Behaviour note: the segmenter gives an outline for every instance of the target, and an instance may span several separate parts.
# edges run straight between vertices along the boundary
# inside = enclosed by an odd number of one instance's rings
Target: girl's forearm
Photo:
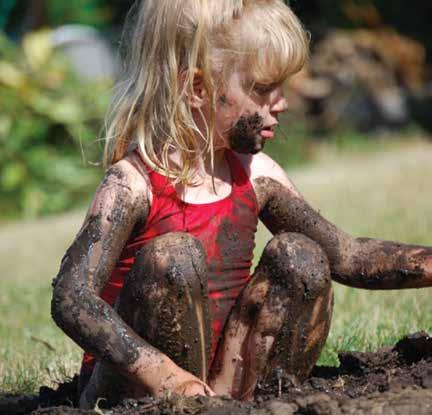
[[[89,351],[107,362],[120,368],[124,371],[136,362],[139,356],[139,349],[147,349],[149,354],[157,352],[153,348],[129,328],[112,307],[88,288],[71,279],[65,278],[55,285],[54,290],[51,309],[53,319],[63,331],[85,350]]]
[[[334,280],[349,286],[368,289],[394,289],[427,287],[432,286],[432,249],[427,247],[403,244],[396,242],[365,238],[357,238],[344,253],[345,261],[332,268],[332,275]]]
[[[98,296],[90,291],[79,286],[73,286],[61,284],[57,284],[54,290],[52,305],[52,315],[54,320],[65,333],[84,349],[92,353],[99,358],[112,365],[140,389],[145,389],[153,395],[160,394],[161,387],[167,387],[167,379],[174,378],[179,368],[167,356],[140,337],[124,322],[114,309]]]

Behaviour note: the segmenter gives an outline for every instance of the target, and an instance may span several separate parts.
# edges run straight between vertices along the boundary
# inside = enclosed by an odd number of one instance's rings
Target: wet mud
[[[295,380],[280,373],[274,373],[265,384],[258,385],[255,402],[249,403],[240,402],[221,397],[213,398],[185,398],[174,396],[163,399],[143,398],[139,400],[127,400],[105,413],[114,415],[133,414],[197,414],[214,415],[237,414],[265,415],[294,414],[329,415],[362,414],[417,414],[422,415],[432,413],[432,338],[423,332],[404,337],[393,347],[384,348],[372,353],[346,352],[339,354],[340,367],[315,367],[310,377],[300,385]],[[50,414],[94,414],[98,412],[76,409],[75,390],[77,382],[76,378],[70,382],[60,385],[56,391],[42,386],[38,396],[15,396],[0,394],[0,414]]]
[[[53,295],[51,307],[52,317],[60,328],[84,349],[93,352],[110,363],[125,367],[135,362],[138,356],[136,351],[144,342],[127,327],[110,306],[100,299],[99,295],[114,267],[128,236],[147,214],[148,208],[147,195],[142,192],[132,191],[129,183],[130,179],[122,168],[117,165],[109,169],[97,191],[83,226],[62,260],[59,273],[53,282]]]
[[[247,117],[245,116],[241,116],[230,132],[229,138],[230,148],[234,151],[244,154],[255,154],[263,149],[265,140],[263,138],[260,134],[260,131],[263,127],[263,118],[257,113]]]
[[[116,303],[115,308],[119,315],[138,336],[148,342],[148,349],[155,348],[166,355],[187,371],[204,380],[208,370],[210,351],[210,320],[207,297],[207,282],[205,254],[200,243],[189,235],[184,233],[169,233],[155,238],[143,248],[139,252]],[[100,397],[105,397],[101,407],[111,406],[127,396],[136,396],[129,380],[106,362],[97,361],[93,374],[84,392],[86,400],[91,406]]]
[[[216,392],[223,392],[241,400],[252,400],[256,384],[260,379],[267,378],[271,371],[276,370],[292,374],[300,379],[305,379],[315,365],[327,337],[330,324],[332,307],[331,280],[327,258],[318,244],[303,235],[292,233],[279,233],[267,244],[251,281],[242,293],[231,314],[225,329],[225,333],[217,354],[209,382]]]
[[[210,356],[211,335],[210,330],[210,317],[208,308],[207,271],[205,253],[200,242],[186,233],[167,233],[154,239],[141,250],[120,294],[116,307],[119,314],[138,335],[179,364],[182,368],[204,380],[207,375]]]

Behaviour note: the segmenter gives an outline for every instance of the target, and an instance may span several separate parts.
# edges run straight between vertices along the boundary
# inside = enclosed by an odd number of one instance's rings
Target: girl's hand
[[[181,395],[190,397],[198,395],[203,396],[214,396],[216,395],[209,386],[197,378],[189,380],[182,383],[173,390],[174,393]]]
[[[216,395],[207,384],[190,373],[183,371],[185,373],[179,374],[177,379],[178,385],[173,390],[174,393],[185,396],[194,396],[198,395],[205,396],[214,396]]]
[[[140,396],[140,384],[153,396],[158,397],[162,397],[168,393],[173,393],[189,397],[198,395],[205,396],[215,396],[214,391],[204,382],[197,377],[178,366],[168,357],[164,356],[159,362],[151,367],[143,367],[133,372],[138,388],[135,395]]]
[[[168,363],[168,369],[165,373],[165,378],[160,384],[160,386],[156,392],[156,396],[163,396],[167,391],[177,394],[189,397],[198,395],[203,396],[215,396],[215,394],[211,388],[204,382],[192,374],[179,367],[172,362]]]

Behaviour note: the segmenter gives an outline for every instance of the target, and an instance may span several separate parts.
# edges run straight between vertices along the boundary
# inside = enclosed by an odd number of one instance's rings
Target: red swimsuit
[[[199,240],[202,244],[207,256],[209,297],[212,322],[212,356],[213,356],[228,314],[242,289],[250,279],[250,269],[252,264],[255,232],[257,227],[258,209],[255,193],[248,177],[240,161],[232,151],[225,152],[232,179],[232,190],[229,196],[216,202],[201,204],[190,204],[181,200],[167,177],[147,168],[152,187],[152,205],[145,225],[128,240],[117,264],[101,296],[108,304],[113,305],[123,285],[124,278],[133,265],[137,251],[154,238],[169,232],[187,232]],[[83,361],[83,368],[91,370],[94,364],[94,357],[86,352]]]

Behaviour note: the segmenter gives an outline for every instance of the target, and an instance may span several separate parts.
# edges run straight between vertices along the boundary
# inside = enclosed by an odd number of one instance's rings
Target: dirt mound
[[[259,385],[255,403],[243,403],[224,398],[190,398],[174,397],[164,400],[156,400],[152,398],[144,398],[140,400],[128,400],[107,412],[112,415],[135,414],[188,414],[225,415],[232,414],[275,415],[306,414],[311,415],[380,414],[432,414],[432,339],[425,331],[403,338],[393,347],[380,349],[375,353],[345,352],[339,354],[340,366],[336,368],[317,366],[308,380],[302,384],[297,384],[295,380],[281,373],[274,373],[267,383]],[[39,396],[12,396],[0,395],[0,414],[14,415],[32,413],[36,415],[79,414],[93,414],[98,412],[74,410],[76,379],[70,383],[61,385],[57,391],[42,387]]]

